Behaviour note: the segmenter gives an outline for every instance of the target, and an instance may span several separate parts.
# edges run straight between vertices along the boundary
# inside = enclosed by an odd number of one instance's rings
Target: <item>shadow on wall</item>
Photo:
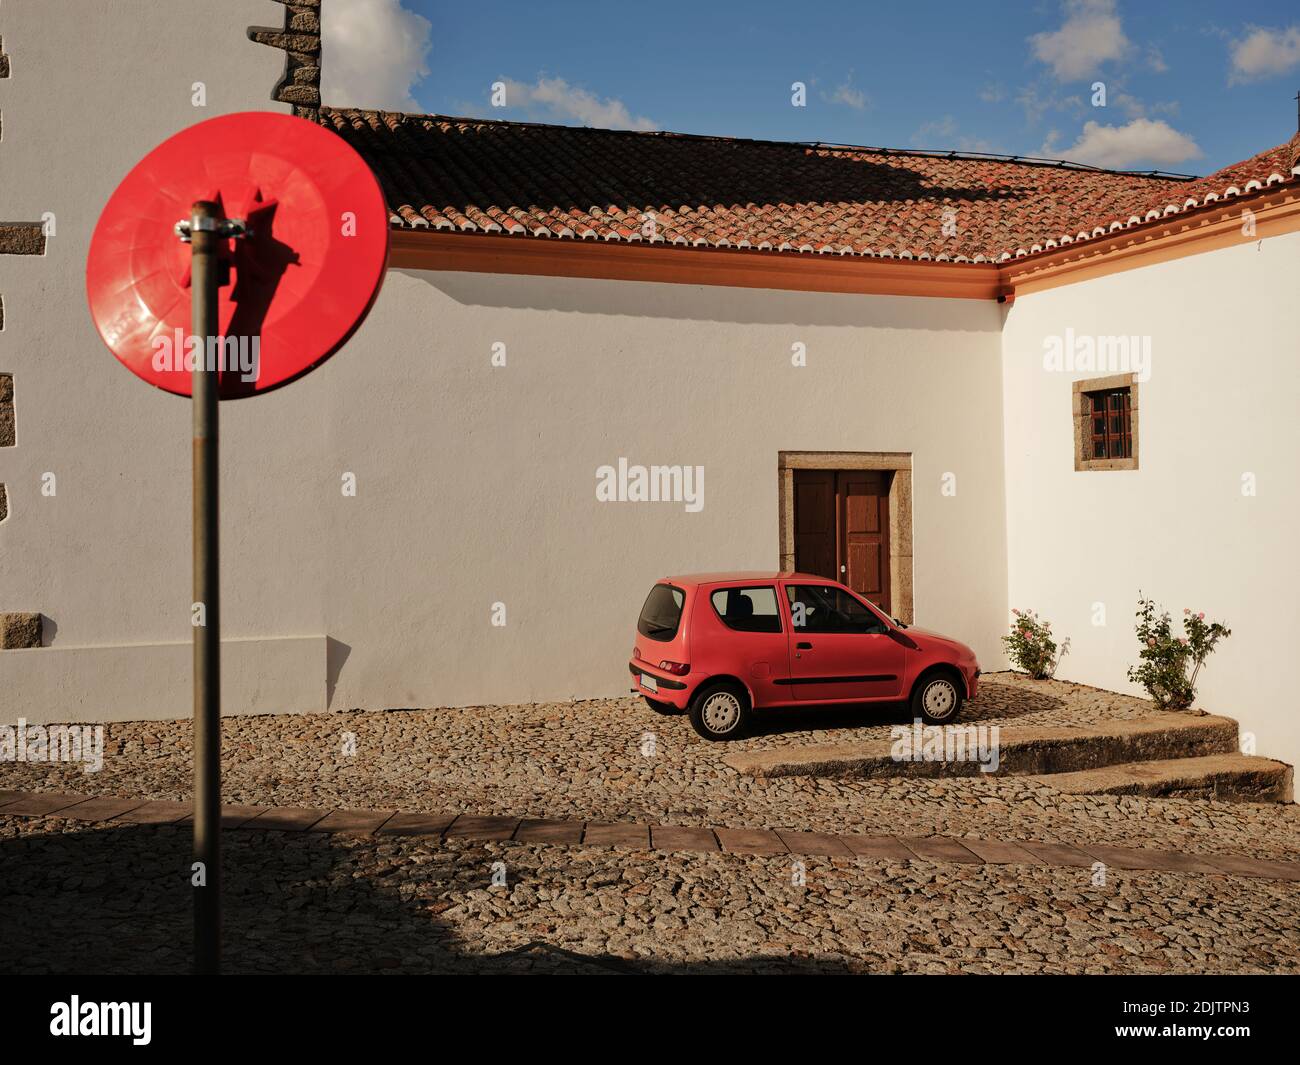
[[[497,853],[481,846],[451,851],[418,839],[357,839],[310,833],[231,831],[224,833],[224,971],[231,973],[417,973],[494,974],[516,972],[564,974],[753,972],[845,973],[865,967],[831,959],[742,958],[729,962],[691,964],[632,961],[602,953],[586,955],[534,941],[494,956],[471,952],[439,915],[484,886]],[[187,828],[135,826],[59,831],[68,822],[48,819],[49,834],[10,837],[0,842],[0,868],[4,869],[6,905],[0,909],[0,972],[19,974],[184,974],[189,970],[192,910],[189,880],[191,833]],[[539,879],[582,886],[592,867],[569,852],[514,849],[510,856],[510,883],[523,887]]]
[[[1004,309],[994,301],[906,296],[881,296],[603,280],[599,279],[405,270],[391,271],[432,287],[460,305],[637,318],[655,318],[750,325],[847,327],[1001,334]]]
[[[331,709],[335,692],[343,667],[351,653],[352,647],[327,635],[326,640],[326,673],[327,687],[326,710]]]

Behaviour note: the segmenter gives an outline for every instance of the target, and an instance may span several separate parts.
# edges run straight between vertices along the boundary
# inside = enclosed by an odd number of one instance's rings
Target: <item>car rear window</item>
[[[647,597],[638,620],[638,632],[648,638],[660,641],[670,641],[676,636],[680,622],[685,596],[682,590],[672,586],[663,584],[656,584]]]
[[[782,630],[775,591],[771,586],[720,589],[711,594],[711,602],[720,620],[731,629],[744,632],[780,633]]]

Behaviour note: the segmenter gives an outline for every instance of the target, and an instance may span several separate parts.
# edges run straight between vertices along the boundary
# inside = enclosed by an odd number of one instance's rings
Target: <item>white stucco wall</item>
[[[1256,737],[1258,753],[1295,763],[1300,762],[1300,719],[1295,712],[1294,647],[1300,632],[1300,573],[1295,546],[1300,515],[1300,423],[1295,412],[1300,395],[1300,304],[1294,292],[1300,268],[1300,234],[1290,234],[1020,297],[1008,313],[1003,341],[1010,606],[1039,609],[1072,644],[1059,676],[1121,691],[1139,691],[1126,680],[1126,667],[1138,661],[1133,619],[1139,588],[1172,611],[1179,632],[1185,606],[1227,623],[1234,633],[1211,657],[1201,679],[1198,706],[1234,717]],[[1070,383],[1096,374],[1044,371],[1044,338],[1068,329],[1078,334],[1148,335],[1152,341],[1151,379],[1140,385],[1139,471],[1074,472]],[[1253,498],[1241,492],[1243,475],[1254,474],[1258,488]],[[1105,626],[1092,624],[1093,604],[1105,604]]]
[[[342,670],[340,699],[392,705],[580,697],[624,691],[634,619],[650,583],[665,574],[718,569],[776,568],[779,560],[777,455],[780,450],[912,451],[917,622],[955,632],[991,655],[990,626],[1005,610],[1000,436],[997,428],[999,340],[997,308],[979,303],[744,290],[570,279],[392,272],[372,318],[347,350],[289,400],[321,408],[328,456],[310,476],[317,519],[333,526],[324,576],[327,632],[364,652]],[[698,514],[672,503],[601,503],[596,500],[596,469],[623,456],[632,463],[704,465],[705,506]],[[358,498],[341,499],[337,482],[343,469],[358,474]],[[941,472],[956,472],[960,491],[952,499],[939,494]],[[490,605],[507,604],[507,627],[489,627]],[[794,368],[790,358],[794,342],[807,344],[808,367]],[[507,367],[492,368],[490,350],[497,340],[506,344]]]
[[[278,668],[304,669],[297,703],[272,684],[283,710],[450,705],[611,695],[625,691],[635,616],[652,580],[672,572],[777,567],[779,450],[912,452],[916,621],[967,639],[992,663],[999,654],[993,637],[1005,612],[999,313],[993,304],[563,279],[394,271],[365,326],[342,353],[298,384],[256,400],[222,405],[224,634],[244,640],[327,635],[325,698],[316,695],[322,678],[296,653]],[[83,320],[73,340],[93,387],[77,391],[58,413],[69,442],[100,436],[99,477],[75,471],[36,515],[17,508],[2,534],[24,528],[20,566],[5,552],[5,587],[58,624],[54,648],[167,643],[189,636],[188,405],[133,381],[107,357]],[[633,463],[704,465],[704,509],[691,514],[679,503],[599,503],[595,469],[622,456]],[[102,713],[107,717],[182,715],[189,699],[143,669],[129,690],[105,684]],[[57,693],[82,687],[66,681],[42,703],[46,717],[70,716]],[[106,392],[140,409],[125,419],[104,403]],[[791,366],[793,343],[807,344],[808,366]],[[492,344],[506,344],[507,366],[492,367]],[[506,626],[490,624],[494,602],[506,604]],[[957,495],[940,494],[943,473],[956,475]],[[356,474],[356,497],[341,492],[344,473]],[[226,712],[267,709],[230,698]]]
[[[284,65],[284,53],[247,40],[247,25],[280,25],[285,8],[268,0],[223,0],[218,18],[208,0],[1,0],[0,28],[12,73],[0,82],[0,219],[32,223],[52,211],[56,225],[43,257],[0,256],[0,291],[6,308],[0,339],[0,372],[14,374],[17,446],[0,448],[0,482],[7,485],[10,515],[0,526],[0,610],[38,611],[47,615],[44,650],[0,652],[0,717],[39,720],[87,719],[97,712],[87,704],[96,686],[105,693],[102,713],[123,717],[174,716],[187,712],[188,680],[175,684],[176,652],[164,643],[190,637],[175,625],[175,609],[187,595],[186,519],[174,509],[190,478],[185,401],[170,402],[119,367],[92,331],[84,298],[84,265],[89,238],[101,209],[122,176],[154,145],[182,128],[215,115],[242,110],[287,110],[269,98]],[[251,707],[269,710],[288,682],[256,678],[253,664],[300,663],[311,658],[298,644],[280,642],[231,650],[230,690]],[[315,621],[309,631],[254,625],[259,635],[319,635]],[[56,496],[41,495],[42,475],[54,473]],[[192,105],[194,82],[206,87],[206,106]],[[319,699],[304,681],[286,690]],[[160,644],[151,656],[133,645]],[[102,648],[133,644],[117,654]]]

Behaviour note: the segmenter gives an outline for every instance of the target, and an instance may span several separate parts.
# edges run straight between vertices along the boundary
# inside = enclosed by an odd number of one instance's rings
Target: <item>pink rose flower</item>
[[[1201,612],[1197,614],[1198,621],[1199,620],[1204,620],[1205,616],[1204,612]]]
[[[1147,642],[1149,648],[1154,648],[1156,645],[1156,640],[1153,638],[1149,638]]]

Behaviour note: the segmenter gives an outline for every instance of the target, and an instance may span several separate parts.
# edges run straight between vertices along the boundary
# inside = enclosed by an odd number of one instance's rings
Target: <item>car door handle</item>
[[[800,650],[807,649],[812,649],[812,642],[798,642],[795,647]]]

